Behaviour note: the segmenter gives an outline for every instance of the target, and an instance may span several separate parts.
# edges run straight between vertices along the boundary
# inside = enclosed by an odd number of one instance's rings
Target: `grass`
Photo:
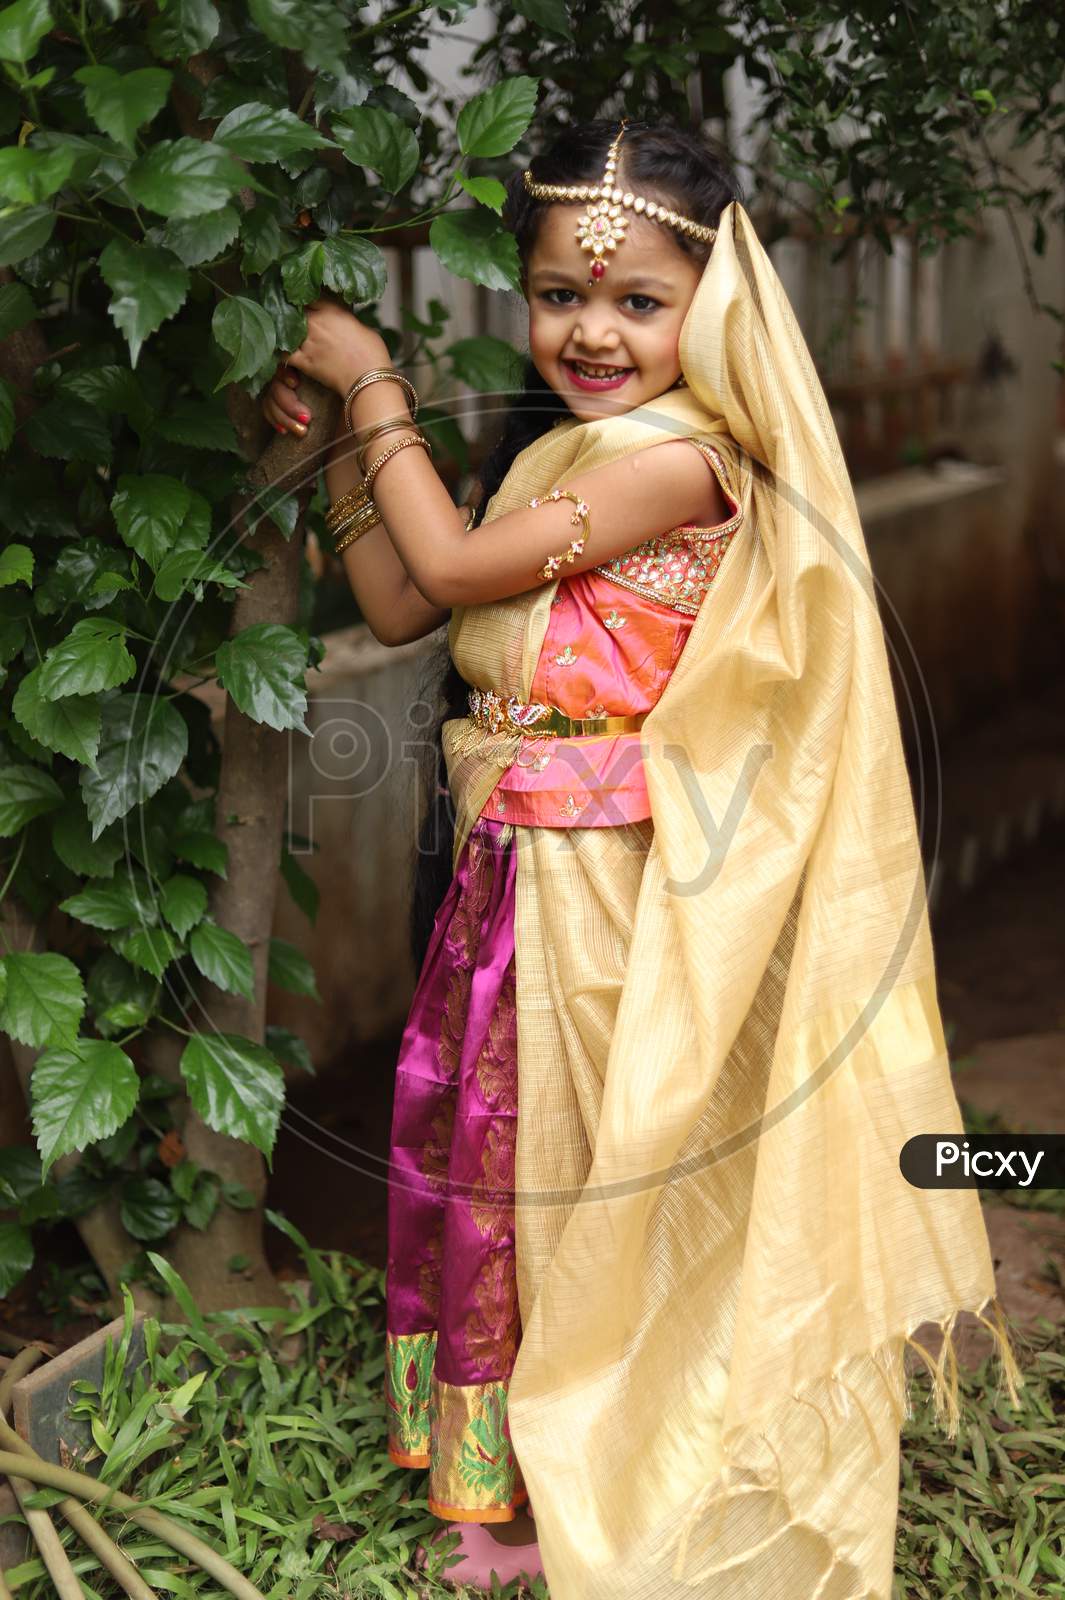
[[[182,1324],[145,1323],[146,1360],[131,1382],[123,1370],[133,1303],[126,1297],[125,1337],[106,1364],[102,1385],[75,1384],[72,1408],[91,1421],[94,1446],[72,1464],[156,1507],[212,1545],[269,1600],[433,1600],[483,1594],[441,1583],[447,1552],[436,1552],[424,1572],[414,1568],[416,1542],[441,1526],[422,1495],[428,1476],[398,1467],[387,1458],[383,1378],[384,1274],[345,1255],[315,1252],[285,1218],[267,1214],[300,1247],[313,1292],[294,1309],[271,1307],[203,1315],[166,1262],[154,1258],[181,1304]],[[960,1375],[961,1428],[952,1442],[934,1421],[926,1374],[912,1379],[915,1415],[904,1425],[894,1600],[982,1600],[1019,1594],[1065,1600],[1065,1476],[1061,1470],[1065,1358],[1054,1346],[1060,1332],[1045,1320],[1021,1354],[1026,1381],[1017,1410],[992,1386],[991,1363]],[[117,1512],[96,1512],[151,1586],[180,1600],[223,1600],[217,1581]],[[123,1592],[58,1515],[57,1527],[87,1600],[119,1600]],[[36,1557],[5,1573],[16,1600],[54,1600],[54,1586]],[[545,1581],[494,1587],[494,1600],[549,1600]],[[62,1496],[44,1489],[32,1502],[51,1506]]]
[[[991,1384],[990,1358],[973,1372],[962,1372],[959,1393],[962,1421],[955,1441],[948,1440],[932,1416],[930,1401],[904,1426],[894,1600],[988,1600],[1001,1596],[1043,1596],[1065,1600],[1065,1473],[1061,1472],[1065,1397],[1065,1358],[1060,1349],[1060,1330],[1043,1318],[1019,1358],[1026,1379],[1017,1408]],[[917,1379],[915,1388],[928,1390],[929,1385]]]
[[[101,1385],[73,1384],[71,1410],[91,1423],[94,1446],[68,1464],[136,1496],[209,1542],[269,1600],[436,1600],[465,1592],[438,1580],[458,1535],[420,1572],[413,1566],[417,1542],[441,1526],[418,1491],[427,1485],[427,1474],[396,1466],[387,1456],[387,1420],[384,1399],[384,1273],[339,1253],[317,1253],[283,1217],[267,1214],[301,1248],[313,1292],[294,1309],[267,1307],[202,1315],[178,1275],[158,1256],[153,1260],[178,1298],[185,1321],[175,1325],[144,1319],[146,1358],[131,1382],[123,1369],[134,1307],[127,1293],[124,1338],[109,1355]],[[149,1585],[180,1600],[222,1600],[219,1582],[116,1512],[94,1510]],[[120,1600],[123,1591],[59,1515],[55,1523],[87,1600]],[[16,1600],[54,1600],[55,1588],[38,1556],[4,1573]],[[495,1600],[548,1600],[543,1579],[497,1587]],[[63,1495],[51,1489],[35,1492],[29,1505],[54,1505]]]

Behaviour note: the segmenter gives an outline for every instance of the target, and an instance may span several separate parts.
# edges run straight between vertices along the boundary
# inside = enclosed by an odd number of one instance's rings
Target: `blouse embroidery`
[[[595,568],[603,576],[638,595],[667,604],[686,615],[695,616],[727,548],[731,532],[712,539],[694,539],[689,542],[679,542],[670,535],[659,536],[644,542],[629,552]]]
[[[613,630],[618,629],[626,625],[627,618],[618,615],[617,610],[612,608],[610,612],[604,619],[604,626],[608,629]]]
[[[730,505],[735,508],[727,521],[712,528],[684,524],[668,532],[645,541],[629,552],[595,567],[594,571],[638,595],[667,604],[683,614],[694,617],[720,565],[731,538],[743,518],[737,495],[731,487],[725,462],[719,452],[703,440],[688,439],[706,459]],[[603,619],[607,628],[622,625]]]
[[[577,657],[568,643],[563,650],[555,655],[553,659],[557,665],[564,666],[570,665],[577,660]]]

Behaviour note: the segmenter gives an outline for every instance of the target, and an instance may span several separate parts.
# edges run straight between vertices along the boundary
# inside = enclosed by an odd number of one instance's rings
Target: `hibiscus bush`
[[[366,23],[358,0],[78,0],[20,0],[0,11],[0,434],[0,917],[0,1014],[26,1094],[36,1143],[0,1151],[0,1293],[8,1291],[32,1265],[35,1229],[74,1217],[112,1293],[125,1277],[148,1306],[161,1286],[146,1257],[162,1241],[205,1306],[269,1299],[277,1292],[261,1251],[261,1201],[284,1098],[283,1064],[311,1068],[301,1040],[264,1024],[266,982],[313,995],[314,974],[295,947],[269,937],[277,883],[313,918],[316,891],[284,844],[284,742],[304,730],[306,674],[323,652],[312,632],[302,533],[322,526],[321,454],[335,432],[338,397],[318,394],[307,438],[279,437],[264,423],[256,395],[306,331],[305,306],[325,293],[376,321],[390,231],[418,222],[450,272],[492,287],[517,285],[517,251],[498,219],[504,190],[490,167],[522,138],[535,108],[537,82],[520,74],[457,105],[430,86],[418,63],[416,23],[448,28],[470,8],[449,0]],[[447,307],[435,305],[433,321],[382,329],[394,353],[405,336],[459,375],[498,367],[499,340],[446,342]],[[226,693],[224,738],[218,740],[199,687],[211,679]]]

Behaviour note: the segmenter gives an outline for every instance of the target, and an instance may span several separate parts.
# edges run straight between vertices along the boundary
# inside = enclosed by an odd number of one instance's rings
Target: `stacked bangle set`
[[[370,383],[387,379],[399,383],[405,391],[411,407],[411,415],[387,419],[357,433],[360,443],[355,457],[363,479],[356,487],[342,495],[331,506],[325,517],[326,527],[333,539],[335,553],[342,552],[381,520],[372,497],[372,484],[377,474],[387,461],[409,446],[420,445],[432,455],[431,445],[421,430],[411,425],[417,413],[418,399],[414,386],[402,375],[389,368],[372,370],[362,375],[349,391],[344,402],[344,417],[349,432],[355,433],[351,420],[351,404],[357,394]],[[365,451],[370,442],[379,436],[398,429],[406,429],[404,436],[375,458],[368,471],[365,464]]]
[[[422,431],[412,424],[418,408],[418,396],[410,381],[389,367],[367,371],[349,390],[344,403],[344,417],[348,432],[356,433],[351,421],[351,404],[357,394],[372,382],[390,380],[401,384],[410,403],[411,415],[386,419],[357,433],[359,444],[355,455],[362,481],[334,501],[326,514],[325,525],[333,540],[334,550],[338,555],[382,520],[372,497],[372,485],[381,468],[404,449],[416,445],[424,447],[432,458],[431,444]],[[571,563],[582,553],[589,531],[589,508],[586,501],[572,491],[555,488],[547,494],[532,498],[528,503],[534,509],[546,503],[567,499],[576,507],[569,521],[582,529],[565,552],[549,556],[545,565],[536,576],[549,581],[563,563]],[[365,450],[374,439],[399,429],[407,430],[399,440],[377,455],[367,471]],[[472,509],[465,528],[468,533],[474,519]]]

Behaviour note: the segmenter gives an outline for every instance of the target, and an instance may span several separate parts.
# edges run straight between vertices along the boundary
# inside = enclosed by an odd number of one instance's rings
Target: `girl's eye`
[[[548,304],[558,306],[566,306],[571,305],[576,297],[575,291],[567,288],[555,288],[544,292],[542,297]],[[659,302],[652,297],[644,294],[635,293],[625,297],[639,315],[645,315],[658,308]],[[555,296],[568,296],[572,298],[559,300]]]

